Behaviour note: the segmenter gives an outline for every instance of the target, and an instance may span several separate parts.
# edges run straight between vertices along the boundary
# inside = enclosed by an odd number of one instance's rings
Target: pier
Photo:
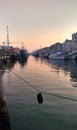
[[[0,72],[0,130],[11,130],[10,126],[9,115],[6,101],[6,98],[4,94],[3,81],[3,73],[5,72]]]

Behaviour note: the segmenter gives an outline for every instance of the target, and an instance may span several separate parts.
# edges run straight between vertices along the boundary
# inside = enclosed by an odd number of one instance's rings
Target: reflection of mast
[[[8,24],[7,27],[7,44],[9,47],[9,33]]]
[[[11,130],[10,127],[9,115],[7,107],[6,100],[4,95],[3,84],[3,75],[4,74],[0,73],[0,130]]]

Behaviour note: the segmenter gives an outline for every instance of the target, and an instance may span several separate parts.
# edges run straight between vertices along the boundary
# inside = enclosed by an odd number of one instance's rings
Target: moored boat
[[[23,49],[20,49],[19,53],[17,55],[18,60],[26,60],[27,59],[29,54],[27,50],[25,48],[21,48]]]

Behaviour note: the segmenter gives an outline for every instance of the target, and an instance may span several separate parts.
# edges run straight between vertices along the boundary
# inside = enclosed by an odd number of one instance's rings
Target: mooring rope
[[[43,91],[40,90],[36,88],[37,87],[33,85],[23,78],[13,71],[9,71],[15,75],[27,84],[38,92],[42,94],[56,97],[69,100],[73,101],[77,101],[77,99],[72,98],[61,95],[57,93],[50,93]],[[1,71],[9,72],[7,70],[0,70]]]
[[[40,92],[40,90],[38,89],[33,85],[23,78],[13,71],[10,71],[19,78],[26,83],[31,87],[37,91]]]
[[[23,78],[13,71],[9,71],[15,75],[27,84],[34,89],[40,93],[43,94],[56,97],[69,100],[73,101],[77,101],[77,99],[75,99],[61,95],[57,93],[50,93],[42,91],[40,91],[40,90],[36,88],[37,87],[33,85],[29,82]]]
[[[73,101],[77,101],[77,99],[72,98],[60,95],[61,94],[56,93],[52,93],[44,92],[43,90],[43,94],[53,96],[60,98],[61,98]]]

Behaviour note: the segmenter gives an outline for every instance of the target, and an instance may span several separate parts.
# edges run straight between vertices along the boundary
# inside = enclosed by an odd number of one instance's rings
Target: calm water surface
[[[59,61],[61,60],[48,61],[44,59],[40,59],[36,58],[30,56],[24,66],[22,63],[22,65],[17,62],[14,66],[9,66],[8,64],[7,70],[9,71],[4,73],[3,78],[4,91],[6,96],[8,109],[10,120],[11,130],[77,130],[77,63],[74,61]],[[42,92],[43,100],[43,104],[39,104],[37,100],[37,95],[39,92],[38,93],[37,89]],[[13,72],[14,72],[27,81],[31,84],[35,86],[36,89],[33,88],[26,83],[21,79],[14,74]]]

